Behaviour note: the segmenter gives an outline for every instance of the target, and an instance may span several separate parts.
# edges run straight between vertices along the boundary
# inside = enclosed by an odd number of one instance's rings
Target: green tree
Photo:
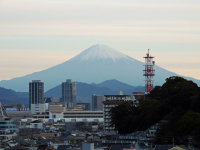
[[[165,83],[161,86],[156,87],[147,95],[145,100],[141,101],[138,107],[135,107],[129,104],[123,104],[116,107],[111,110],[111,115],[112,123],[119,132],[123,134],[141,130],[145,130],[152,125],[161,121],[162,120],[166,120],[161,125],[157,133],[157,137],[155,140],[156,143],[166,143],[164,142],[172,143],[172,138],[175,137],[175,142],[179,144],[183,144],[187,142],[187,137],[192,137],[195,142],[200,144],[200,89],[196,84],[181,77],[172,76],[174,77],[167,78]]]
[[[121,104],[117,106],[112,108],[111,111],[111,124],[115,126],[115,127],[118,131],[120,134],[124,134],[133,132],[133,129],[136,127],[132,126],[135,124],[133,124],[134,120],[137,120],[136,118],[134,119],[134,117],[137,117],[136,112],[137,111],[136,108],[131,105],[132,104],[126,103],[122,103],[124,104]]]

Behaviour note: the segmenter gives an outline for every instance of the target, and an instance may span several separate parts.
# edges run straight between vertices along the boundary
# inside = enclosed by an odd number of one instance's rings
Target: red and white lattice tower
[[[145,93],[149,93],[153,88],[153,78],[155,75],[154,64],[155,66],[155,61],[153,61],[153,59],[154,57],[150,55],[149,50],[148,48],[148,52],[144,58],[145,58],[145,63],[144,67],[145,65],[144,74],[143,74],[145,77]]]

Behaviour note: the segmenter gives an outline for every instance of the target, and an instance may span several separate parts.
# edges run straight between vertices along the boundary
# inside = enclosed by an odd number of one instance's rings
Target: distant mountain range
[[[24,92],[24,91],[28,92],[28,83],[33,80],[41,80],[45,85],[45,92],[53,88],[57,85],[59,85],[67,79],[71,79],[78,82],[91,83],[93,82],[98,83],[102,82],[106,80],[115,79],[130,85],[135,86],[144,86],[144,79],[143,75],[144,63],[137,60],[133,58],[123,54],[107,46],[103,45],[95,45],[85,50],[78,55],[71,59],[61,64],[52,67],[42,71],[33,73],[25,76],[16,78],[9,80],[5,80],[0,82],[0,86],[5,88],[12,89],[16,91]],[[162,85],[165,81],[165,79],[171,76],[177,76],[177,74],[164,69],[156,65],[155,68],[155,85]],[[183,77],[189,80],[191,80],[200,85],[200,81],[193,78]]]
[[[28,93],[26,92],[16,92],[13,90],[2,88],[0,86],[0,102],[1,102],[5,105],[17,104],[18,103],[23,104],[27,106],[28,104]]]
[[[98,95],[115,94],[119,94],[120,91],[123,91],[124,94],[132,94],[132,92],[143,91],[144,91],[144,87],[140,86],[135,87],[121,82],[113,79],[114,80],[108,80],[98,84],[92,83],[93,84],[89,84],[81,82],[77,82],[77,102],[87,103],[91,103],[93,93],[94,94]],[[18,103],[25,104],[27,107],[28,105],[28,92],[16,92],[12,90],[9,90],[4,88],[0,88],[0,101],[4,103],[5,105],[9,105]],[[61,85],[59,85],[45,92],[45,97],[61,97]]]
[[[103,82],[99,84],[95,84],[95,83],[90,84],[79,82],[77,82],[77,101],[86,103],[87,102],[91,102],[93,93],[94,94],[99,95],[106,95],[119,94],[121,90],[124,94],[128,94],[132,95],[132,92],[139,92],[144,91],[144,87],[140,86],[135,87],[121,82],[113,79],[114,80],[108,80]],[[61,85],[59,85],[54,88],[51,89],[45,93],[45,96],[48,97],[61,97]]]

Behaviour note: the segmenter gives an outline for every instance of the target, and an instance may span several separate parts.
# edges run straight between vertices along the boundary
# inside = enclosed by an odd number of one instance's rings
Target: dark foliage
[[[133,127],[134,123],[133,121],[133,117],[138,117],[135,115],[133,115],[137,113],[135,108],[133,107],[128,103],[124,103],[122,104],[117,107],[112,108],[111,112],[112,120],[112,124],[114,124],[117,128],[120,133],[128,133],[132,132]],[[122,117],[125,116],[127,117]]]
[[[200,143],[200,88],[194,83],[183,78],[179,77],[171,77],[166,79],[166,82],[160,87],[156,87],[147,95],[145,100],[141,101],[139,107],[134,107],[127,104],[120,105],[112,109],[111,112],[112,123],[113,123],[118,131],[122,134],[129,133],[140,130],[145,130],[156,123],[161,123],[160,127],[156,134],[155,143],[165,144],[172,143],[173,136],[176,144],[183,144],[188,143],[188,138],[191,137],[194,145]]]

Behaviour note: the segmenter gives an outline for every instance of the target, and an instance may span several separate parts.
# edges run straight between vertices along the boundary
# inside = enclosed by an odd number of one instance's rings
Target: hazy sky
[[[156,64],[164,68],[182,75],[194,77],[200,80],[200,0],[0,0],[0,80],[5,80],[24,75],[45,69],[63,62],[76,55],[83,50],[95,44],[105,44],[117,50],[137,59],[142,61],[147,49],[150,48],[152,53],[156,58]]]

